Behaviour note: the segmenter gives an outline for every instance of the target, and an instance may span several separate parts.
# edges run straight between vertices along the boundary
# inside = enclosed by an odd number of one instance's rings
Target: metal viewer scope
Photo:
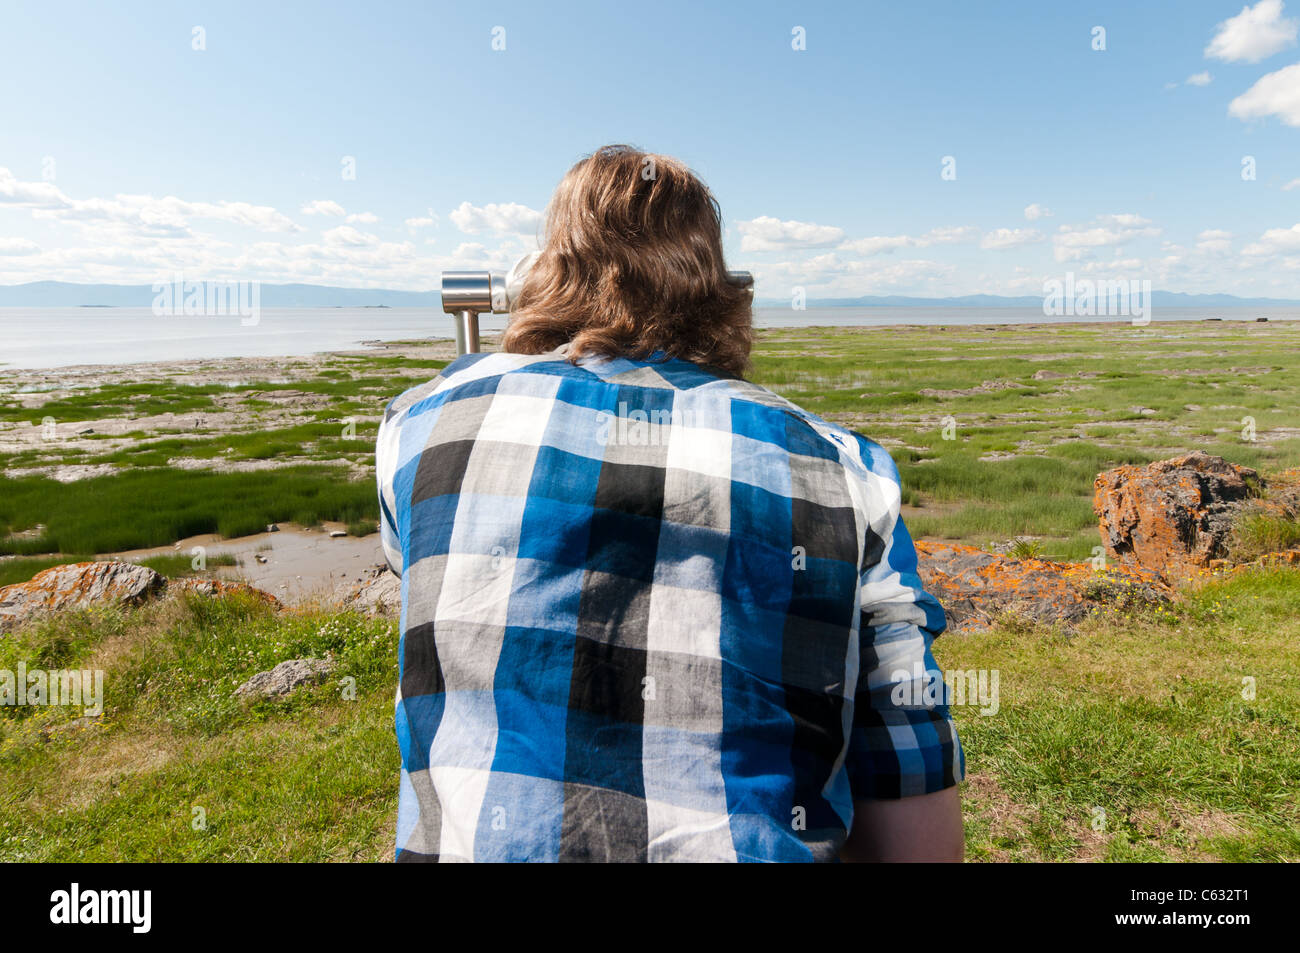
[[[456,331],[457,355],[480,352],[478,316],[482,313],[509,313],[523,281],[508,282],[506,275],[497,272],[481,271],[450,271],[442,273],[441,286],[441,298],[444,311],[453,317]],[[727,273],[729,282],[748,289],[752,299],[753,279],[751,273],[746,271],[732,271]]]

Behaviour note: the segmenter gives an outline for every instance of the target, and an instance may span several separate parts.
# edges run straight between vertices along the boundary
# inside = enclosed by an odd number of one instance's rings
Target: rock
[[[282,603],[269,593],[244,583],[202,578],[168,580],[150,568],[131,563],[105,561],[68,564],[47,569],[26,582],[14,584],[0,589],[0,630],[24,623],[40,613],[88,607],[94,605],[138,605],[164,594],[192,592],[208,596],[239,594],[252,595],[280,609]]]
[[[188,578],[168,581],[167,594],[190,592],[211,597],[238,594],[251,595],[278,608],[282,606],[275,596],[256,587],[243,583],[212,579],[196,578]]]
[[[256,562],[260,564],[265,564],[269,561],[267,557],[257,552],[254,556]]]
[[[1256,494],[1261,483],[1255,470],[1229,463],[1225,459],[1199,451],[1143,466],[1124,466],[1099,474],[1095,481],[1094,509],[1100,520],[1100,535],[1108,553],[1122,564],[1146,569],[1166,577],[1188,576],[1227,555],[1227,543],[1240,509]]]
[[[347,534],[346,531],[340,530],[333,530],[328,533],[330,538],[341,538],[346,537]]]
[[[271,533],[280,532],[279,528],[277,524],[272,523],[267,525],[266,530],[267,533]]]
[[[366,571],[358,585],[353,587],[342,599],[343,606],[372,615],[397,615],[401,609],[401,579],[389,570],[386,565],[379,564]]]
[[[324,659],[310,658],[294,659],[279,663],[270,670],[257,673],[236,689],[235,695],[241,697],[279,697],[287,694],[305,683],[317,681],[330,673],[334,667],[333,659],[328,656]]]
[[[0,628],[23,623],[39,613],[87,607],[93,605],[137,605],[160,593],[166,586],[166,578],[150,568],[125,562],[107,561],[103,562],[85,562],[53,567],[39,573],[26,582],[18,583],[0,589]]]
[[[1056,623],[1071,628],[1095,610],[1107,607],[1127,608],[1136,605],[1160,605],[1172,602],[1174,592],[1153,574],[1139,570],[1113,567],[1098,571],[1089,563],[1062,563],[1041,559],[1015,559],[964,545],[917,541],[920,574],[925,588],[939,599],[947,615],[950,630],[958,632],[986,626],[1008,611],[1044,623]]]

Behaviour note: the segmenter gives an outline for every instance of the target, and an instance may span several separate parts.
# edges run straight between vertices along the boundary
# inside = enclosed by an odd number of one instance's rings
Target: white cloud
[[[1259,257],[1269,257],[1282,253],[1292,253],[1300,250],[1300,223],[1288,228],[1277,228],[1267,230],[1258,241],[1249,245],[1242,249],[1242,254],[1246,256]]]
[[[1199,73],[1188,76],[1185,82],[1189,85],[1202,87],[1207,86],[1212,82],[1213,78],[1209,71]]]
[[[345,221],[350,224],[354,223],[369,224],[376,224],[380,219],[376,214],[369,212],[348,214]]]
[[[1296,43],[1297,33],[1297,20],[1282,18],[1284,3],[1280,0],[1262,0],[1253,7],[1245,6],[1238,15],[1218,24],[1216,33],[1204,51],[1206,57],[1231,62],[1241,61],[1256,63]]]
[[[8,168],[0,167],[0,204],[32,208],[44,208],[49,209],[70,207],[71,201],[51,182],[27,182],[19,181]]]
[[[36,243],[24,238],[6,238],[0,237],[0,256],[24,256],[38,253],[41,249]]]
[[[1220,255],[1226,254],[1230,251],[1232,233],[1224,230],[1215,229],[1203,230],[1199,235],[1196,246],[1200,251],[1211,254]]]
[[[0,283],[9,284],[37,280],[146,284],[179,271],[208,280],[260,280],[266,282],[309,282],[363,288],[431,289],[440,271],[462,269],[504,270],[536,241],[510,236],[492,243],[463,245],[451,254],[434,254],[410,241],[389,242],[351,225],[379,221],[378,216],[363,212],[324,232],[317,241],[302,240],[306,231],[272,208],[237,202],[187,202],[174,197],[116,196],[111,199],[72,199],[52,183],[19,181],[10,171],[0,168],[0,217],[26,212],[62,230],[64,237],[54,243],[16,237],[7,222],[0,243]],[[282,233],[262,240],[242,234],[214,234],[200,229],[206,219]]]
[[[984,235],[980,243],[980,248],[988,250],[1001,250],[1042,241],[1044,236],[1035,229],[1017,229],[999,228]]]
[[[479,208],[466,201],[450,213],[451,220],[461,231],[470,234],[478,234],[486,231],[497,235],[516,234],[534,235],[544,219],[542,213],[517,203],[490,204]]]
[[[119,194],[110,199],[72,199],[51,182],[21,182],[6,168],[0,168],[0,204],[30,209],[33,218],[100,226],[120,226],[141,236],[178,238],[189,236],[191,220],[211,220],[273,232],[298,232],[304,229],[274,208],[242,202],[190,202],[174,196],[157,197],[146,195]]]
[[[379,244],[380,240],[377,236],[362,232],[348,225],[341,225],[322,233],[322,237],[327,244],[336,245],[367,246]]]
[[[404,224],[408,227],[414,229],[431,226],[435,223],[435,219],[431,217],[414,217],[405,219]]]
[[[973,226],[942,226],[931,230],[916,241],[917,247],[925,247],[935,244],[951,244],[972,241],[980,235],[979,229]]]
[[[1290,181],[1281,187],[1283,191],[1289,191],[1300,187],[1300,178],[1298,178]]]
[[[1247,120],[1275,115],[1289,126],[1300,126],[1300,62],[1261,77],[1247,92],[1233,99],[1229,106],[1228,114],[1238,119]]]
[[[1098,216],[1096,220],[1101,223],[1127,229],[1141,228],[1151,224],[1150,220],[1136,214],[1128,213],[1121,214],[1110,214]]]
[[[1093,257],[1093,252],[1106,248],[1115,248],[1134,239],[1159,235],[1161,230],[1151,226],[1150,221],[1136,214],[1112,214],[1098,216],[1093,222],[1085,225],[1062,225],[1052,238],[1055,258],[1058,262],[1078,261]]]
[[[1033,221],[1048,217],[1052,217],[1052,211],[1036,203],[1032,203],[1024,208],[1024,216],[1026,220]]]
[[[803,287],[814,297],[849,297],[891,293],[933,295],[954,293],[954,288],[941,286],[941,282],[950,281],[956,273],[955,266],[924,260],[890,260],[886,262],[844,258],[832,251],[800,261],[787,261],[753,265],[758,297],[782,298],[789,296],[795,286]]]
[[[302,214],[341,217],[345,215],[345,209],[337,203],[330,200],[315,200],[304,204],[301,209]]]
[[[891,253],[898,248],[911,247],[921,248],[941,244],[953,244],[976,240],[979,235],[979,229],[972,226],[942,226],[916,237],[906,235],[888,236],[875,236],[849,240],[838,246],[839,250],[866,256]]]
[[[906,235],[898,236],[884,236],[866,237],[848,241],[839,246],[840,250],[868,256],[891,253],[899,248],[915,245],[916,240]]]
[[[843,238],[845,232],[840,228],[796,221],[782,221],[770,216],[761,216],[750,221],[737,222],[736,226],[742,235],[741,250],[747,252],[776,251],[797,248],[823,248],[833,246]]]

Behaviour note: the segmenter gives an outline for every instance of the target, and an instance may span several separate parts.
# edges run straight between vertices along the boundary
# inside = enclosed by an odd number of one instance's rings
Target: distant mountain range
[[[441,308],[440,290],[417,292],[383,289],[356,289],[307,284],[262,284],[260,288],[260,306],[264,308],[369,307],[400,307]],[[151,307],[156,295],[151,285],[82,284],[51,281],[44,281],[0,287],[0,307]],[[1043,308],[1043,296],[1003,296],[978,294],[932,298],[895,295],[813,299],[806,301],[809,308],[850,307],[956,307]],[[1245,298],[1227,294],[1188,294],[1155,290],[1151,295],[1153,308],[1300,307],[1300,299]],[[758,299],[759,307],[791,307],[789,298]]]
[[[866,296],[854,298],[808,299],[807,307],[940,307],[1043,308],[1044,296],[1005,296],[978,294],[960,296],[928,298],[892,295],[888,296]],[[1300,306],[1300,299],[1245,298],[1227,294],[1189,294],[1156,290],[1151,292],[1151,306],[1158,308],[1207,308]],[[790,298],[780,299],[760,299],[755,303],[761,307],[790,307]]]
[[[355,289],[306,284],[262,284],[259,290],[259,303],[262,308],[363,307],[408,307],[441,308],[440,291],[414,292],[385,289]],[[51,281],[42,281],[10,286],[0,286],[0,307],[151,307],[156,297],[152,285],[81,284]]]

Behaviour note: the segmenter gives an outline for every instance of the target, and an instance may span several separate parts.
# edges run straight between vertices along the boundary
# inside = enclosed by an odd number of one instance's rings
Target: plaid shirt
[[[894,690],[935,669],[929,643],[945,626],[943,610],[917,579],[915,549],[900,517],[896,466],[882,448],[759,387],[680,360],[567,360],[564,348],[546,355],[467,355],[389,404],[377,441],[383,547],[402,579],[401,664],[395,721],[402,760],[397,860],[785,861],[834,859],[851,825],[854,801],[930,793],[958,783],[964,772],[963,754],[946,706],[896,703]]]

